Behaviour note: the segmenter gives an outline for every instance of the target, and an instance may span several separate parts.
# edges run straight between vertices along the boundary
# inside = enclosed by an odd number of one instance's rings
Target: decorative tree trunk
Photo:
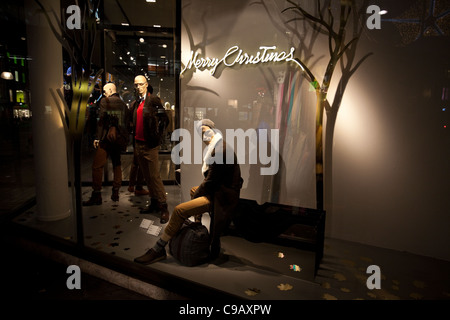
[[[86,110],[89,97],[93,89],[103,70],[99,70],[94,77],[90,78],[91,72],[91,64],[96,36],[97,21],[95,15],[97,12],[100,2],[99,0],[92,0],[76,1],[77,5],[83,8],[83,15],[81,19],[83,27],[78,30],[69,30],[66,28],[65,21],[61,22],[57,18],[52,21],[50,14],[56,16],[54,11],[47,10],[39,0],[35,0],[37,4],[41,7],[50,26],[56,38],[71,57],[72,76],[72,86],[73,94],[71,105],[68,106],[60,89],[56,90],[59,96],[60,102],[56,97],[51,89],[50,90],[58,106],[60,106],[59,112],[65,129],[68,153],[68,158],[74,204],[76,214],[77,228],[77,244],[82,247],[84,243],[82,210],[81,171],[81,159],[82,139],[86,117]]]

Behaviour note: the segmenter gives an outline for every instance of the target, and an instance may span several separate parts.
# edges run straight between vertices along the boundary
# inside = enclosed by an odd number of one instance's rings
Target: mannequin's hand
[[[94,140],[93,145],[95,149],[97,149],[99,145],[99,140]]]

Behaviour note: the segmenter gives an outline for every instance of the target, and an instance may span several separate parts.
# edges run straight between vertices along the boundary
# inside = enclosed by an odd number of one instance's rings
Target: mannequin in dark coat
[[[191,194],[192,200],[180,204],[176,206],[170,218],[169,222],[160,238],[155,245],[143,255],[133,260],[142,264],[149,264],[166,258],[166,253],[165,246],[169,241],[181,228],[187,218],[194,216],[197,222],[203,213],[208,212],[211,214],[210,234],[211,238],[211,259],[215,259],[220,254],[220,237],[225,229],[229,226],[239,200],[240,192],[243,182],[239,165],[233,150],[229,147],[223,139],[220,133],[214,132],[214,123],[206,118],[199,123],[198,129],[208,147],[203,164],[202,171],[204,178],[202,182],[198,187],[191,190]],[[233,153],[233,163],[227,163],[227,155]]]

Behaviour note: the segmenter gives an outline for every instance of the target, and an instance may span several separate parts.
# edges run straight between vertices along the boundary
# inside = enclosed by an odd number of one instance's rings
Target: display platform
[[[216,261],[193,267],[181,266],[169,253],[168,258],[145,267],[150,271],[157,270],[173,277],[186,279],[195,284],[212,288],[243,299],[303,299],[307,288],[320,286],[314,282],[315,258],[314,252],[268,243],[256,243],[237,236],[228,235],[223,237],[221,255]],[[165,225],[159,224],[159,217],[149,214],[139,214],[139,208],[145,206],[147,197],[138,197],[122,188],[119,202],[110,201],[109,187],[103,189],[103,205],[83,208],[84,246],[133,262],[134,258],[143,254],[156,243]],[[75,215],[63,220],[52,222],[41,222],[36,219],[35,206],[15,218],[14,222],[43,231],[70,241],[76,241]],[[180,200],[179,186],[166,186],[169,207],[171,211]],[[205,213],[201,222],[209,228],[209,215]],[[83,191],[83,199],[89,197],[90,189],[86,187]]]

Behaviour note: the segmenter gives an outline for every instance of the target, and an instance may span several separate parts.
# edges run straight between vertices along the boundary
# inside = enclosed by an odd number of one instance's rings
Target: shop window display
[[[358,85],[363,77],[361,71],[381,49],[369,41],[380,25],[400,23],[400,34],[407,34],[401,21],[407,18],[377,20],[376,28],[369,28],[365,18],[369,17],[361,0],[357,10],[349,10],[350,2],[330,2],[330,9],[305,1],[230,1],[212,4],[207,0],[169,1],[166,24],[153,21],[150,26],[146,14],[159,9],[150,4],[122,3],[122,17],[107,0],[104,7],[94,8],[92,17],[97,24],[97,37],[92,43],[95,53],[85,67],[73,63],[73,53],[64,53],[61,69],[65,82],[64,87],[52,86],[50,101],[59,103],[59,108],[48,105],[45,114],[59,117],[66,138],[71,215],[43,225],[35,219],[38,209],[29,209],[15,219],[16,223],[38,229],[66,240],[129,262],[156,245],[166,226],[167,219],[146,209],[151,207],[149,190],[140,191],[143,184],[138,168],[135,179],[133,174],[135,143],[132,135],[121,155],[123,180],[120,193],[111,198],[109,192],[114,180],[114,166],[108,163],[104,168],[102,205],[81,207],[81,200],[87,200],[90,195],[94,134],[104,86],[113,83],[121,100],[130,108],[136,99],[135,76],[143,75],[159,100],[169,123],[164,128],[158,156],[161,179],[165,182],[166,204],[171,215],[176,206],[189,200],[191,187],[201,183],[203,148],[195,140],[195,125],[205,119],[212,119],[236,151],[244,181],[235,218],[223,235],[220,261],[180,271],[178,263],[169,257],[143,268],[188,278],[203,285],[211,285],[208,267],[221,266],[224,278],[237,266],[256,273],[252,281],[264,278],[260,288],[242,285],[236,290],[223,283],[218,288],[241,298],[263,297],[278,298],[281,290],[299,298],[298,286],[303,279],[313,282],[323,255],[325,224],[325,209],[339,210],[341,198],[333,198],[342,191],[333,187],[335,178],[341,182],[342,166],[342,144],[336,144],[334,133],[344,134],[338,118],[347,116],[346,106],[351,105]],[[438,1],[433,1],[432,12],[440,17],[414,40],[409,35],[401,45],[408,45],[422,37],[443,36],[445,31],[440,19],[445,16]],[[16,118],[35,118],[35,112],[16,106],[13,111]],[[287,283],[275,285],[262,274],[262,269],[281,276]],[[331,218],[339,233],[346,229],[333,214]],[[15,91],[27,105],[28,89]],[[211,221],[210,212],[205,212],[202,221],[207,226]],[[85,78],[78,89],[72,77]],[[74,19],[71,32],[77,32],[78,25]],[[338,27],[338,15],[346,31]],[[442,89],[441,101],[449,100]],[[231,283],[239,283],[240,273]],[[67,7],[68,1],[61,1],[61,7]],[[42,1],[43,5],[50,5],[51,1]]]

